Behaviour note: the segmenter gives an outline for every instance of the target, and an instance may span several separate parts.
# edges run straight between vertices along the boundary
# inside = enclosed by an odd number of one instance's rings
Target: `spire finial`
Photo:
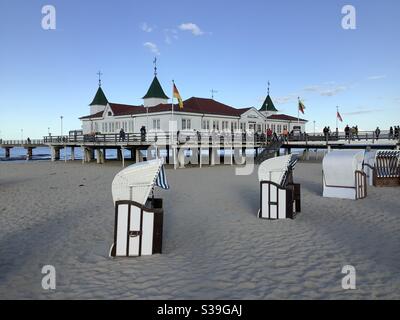
[[[155,57],[153,62],[154,66],[154,75],[157,76],[157,57]]]
[[[99,77],[99,86],[100,88],[102,84],[101,81],[101,77],[103,74],[103,72],[102,74],[100,70],[97,74]]]
[[[268,81],[268,95],[270,95],[270,81]]]
[[[214,100],[214,94],[218,93],[218,91],[213,89],[211,89],[212,98],[211,96],[212,100]]]

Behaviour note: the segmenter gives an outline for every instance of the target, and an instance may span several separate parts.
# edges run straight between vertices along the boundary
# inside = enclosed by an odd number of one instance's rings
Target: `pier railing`
[[[37,139],[27,140],[4,140],[0,139],[0,145],[5,147],[10,146],[10,147],[27,146],[44,146],[45,144],[44,140]]]
[[[400,142],[400,136],[384,132],[378,135],[373,131],[361,131],[356,134],[347,134],[343,132],[334,132],[326,135],[319,133],[301,133],[285,135],[281,134],[277,135],[268,136],[264,134],[249,132],[245,133],[235,132],[201,132],[191,131],[189,132],[177,132],[173,133],[155,132],[150,132],[144,135],[137,133],[126,133],[124,137],[119,134],[93,134],[66,136],[46,136],[41,142],[47,144],[89,143],[103,143],[107,144],[130,143],[148,144],[159,143],[178,143],[206,141],[213,143],[247,142],[250,141],[256,144],[267,144],[272,141],[281,140],[286,143],[311,143],[315,142],[326,143],[350,143],[358,141],[360,142],[364,141],[374,143],[380,140],[391,140]]]

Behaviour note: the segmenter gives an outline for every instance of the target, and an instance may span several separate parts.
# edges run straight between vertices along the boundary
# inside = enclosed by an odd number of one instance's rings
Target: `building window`
[[[108,113],[108,116],[112,117],[110,116],[112,116],[112,112],[110,110]]]
[[[276,132],[276,128],[275,124],[272,124],[271,127],[272,132]]]
[[[262,131],[262,128],[261,124],[258,124],[257,127],[257,131],[260,132]]]
[[[160,119],[153,119],[153,129],[155,130],[159,130],[161,129],[160,124]]]
[[[213,123],[213,129],[215,130],[219,130],[219,121],[214,120]]]
[[[191,120],[189,119],[182,119],[182,130],[191,130]]]
[[[279,133],[279,135],[282,131],[282,125],[277,125],[277,133]]]
[[[209,130],[210,128],[210,121],[208,120],[203,120],[202,125],[202,129],[205,130]]]

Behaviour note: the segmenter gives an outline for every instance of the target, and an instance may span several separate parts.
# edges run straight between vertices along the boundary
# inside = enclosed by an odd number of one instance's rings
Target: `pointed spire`
[[[165,93],[157,77],[157,59],[156,56],[153,62],[154,66],[154,78],[146,94],[142,99],[149,99],[153,98],[164,99],[169,99],[169,98]]]
[[[270,96],[270,81],[268,81],[267,96],[260,110],[258,111],[263,111],[276,112],[278,111],[275,106]]]
[[[92,102],[89,106],[98,105],[102,106],[106,106],[108,103],[108,101],[101,87],[102,84],[101,79],[102,74],[100,70],[97,74],[99,77],[99,86],[95,96]]]

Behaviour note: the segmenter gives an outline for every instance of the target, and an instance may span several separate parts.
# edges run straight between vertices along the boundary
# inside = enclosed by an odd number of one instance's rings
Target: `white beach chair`
[[[265,161],[259,166],[258,175],[260,186],[260,209],[258,215],[259,218],[268,219],[294,219],[297,213],[301,212],[300,189],[300,184],[293,183],[293,171],[297,161],[297,156],[289,155],[269,159]]]
[[[364,155],[364,151],[341,150],[343,151],[334,151],[327,154],[323,160],[323,196],[326,197],[356,200],[366,198],[367,194],[367,185],[366,174],[363,170]]]
[[[375,165],[376,151],[372,150],[368,151],[365,152],[365,153],[363,165],[363,170],[366,175],[366,178],[369,186],[373,186],[374,169]]]
[[[389,186],[393,187],[396,186],[400,186],[400,150],[380,150],[375,153],[373,176],[373,186]]]
[[[152,191],[155,185],[165,189],[170,189],[166,180],[162,159],[156,159],[150,161],[138,163],[128,167],[117,174],[114,179],[112,185],[112,194],[115,207],[115,216],[114,243],[111,248],[110,252],[110,256],[115,257],[135,257],[143,255],[150,255],[162,252],[163,210],[162,199],[149,198]]]

